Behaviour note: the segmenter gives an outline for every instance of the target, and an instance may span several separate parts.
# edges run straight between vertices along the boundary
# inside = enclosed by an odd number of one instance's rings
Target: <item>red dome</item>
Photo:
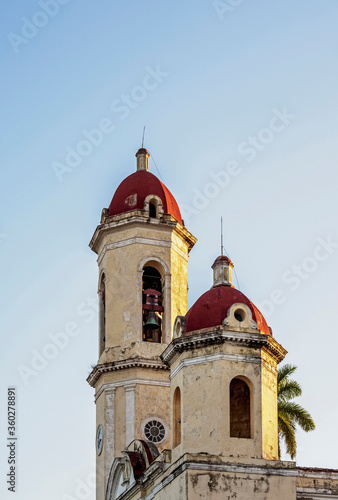
[[[231,261],[227,256],[223,255],[222,255],[215,259],[217,260],[214,261],[214,265],[215,264],[219,262],[223,262],[223,261],[231,263]]]
[[[229,286],[219,286],[209,290],[201,296],[189,310],[186,316],[186,332],[190,332],[201,329],[210,328],[221,325],[223,321],[227,316],[228,311],[231,306],[236,303],[242,303],[248,306],[251,311],[253,320],[257,323],[257,327],[265,334],[271,335],[269,328],[263,316],[253,303],[240,291]]]
[[[139,170],[129,176],[121,182],[116,191],[109,207],[109,216],[120,214],[136,209],[143,209],[145,198],[149,195],[156,195],[162,200],[164,213],[171,214],[176,220],[182,224],[182,217],[177,203],[171,192],[168,189],[155,175],[147,171]]]

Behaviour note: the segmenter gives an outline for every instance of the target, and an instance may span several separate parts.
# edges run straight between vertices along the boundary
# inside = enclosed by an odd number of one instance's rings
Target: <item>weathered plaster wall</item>
[[[163,262],[163,268],[159,267],[161,274],[166,275],[163,293],[166,307],[163,320],[164,329],[163,333],[164,341],[170,342],[173,324],[177,315],[185,314],[187,310],[187,275],[188,243],[176,232],[174,227],[160,224],[144,224],[124,226],[106,234],[104,239],[106,250],[100,262],[100,275],[104,271],[106,279],[106,348],[130,342],[142,340],[142,274],[140,270],[140,264],[147,256],[150,262],[153,256]]]
[[[105,257],[106,277],[106,347],[142,340],[142,276],[138,271],[139,265],[141,260],[145,255],[154,256],[164,261],[169,268],[170,256],[169,248],[157,246],[138,244],[132,244],[127,246],[108,251]],[[170,313],[170,310],[164,313]]]
[[[229,500],[235,499],[246,500],[296,500],[296,483],[295,478],[291,477],[254,474],[245,473],[243,474],[236,473],[234,474],[210,471],[211,472],[201,471],[188,471],[188,499]]]
[[[163,465],[163,473],[158,474],[158,469],[153,467],[153,474],[149,474],[133,489],[133,493],[128,496],[128,500],[135,500],[141,498],[159,500],[228,500],[232,499],[243,500],[296,500],[296,481],[297,471],[293,462],[268,461],[264,460],[249,460],[238,463],[226,461],[222,457],[200,453],[183,455],[177,461],[165,463],[163,455],[156,460]]]
[[[182,451],[190,453],[206,452],[217,455],[237,457],[262,457],[261,389],[260,353],[259,349],[241,347],[234,345],[221,344],[182,353],[179,358],[172,366],[172,372],[179,367],[180,363],[194,359],[195,364],[189,364],[185,366],[172,378],[171,399],[177,386],[181,388],[182,406]],[[252,439],[246,439],[230,438],[230,412],[229,408],[230,392],[230,383],[233,378],[238,376],[243,377],[251,388],[252,402]],[[173,461],[177,458],[178,450],[173,450]],[[220,359],[216,357],[222,354],[226,355],[227,359]],[[238,362],[238,355],[242,361]]]
[[[138,410],[135,416],[135,439],[145,439],[141,427],[141,425],[145,419],[154,417],[156,420],[157,416],[165,422],[166,432],[167,436],[165,441],[162,445],[158,446],[159,450],[170,447],[170,387],[161,387],[153,385],[138,385],[136,387],[135,397],[136,397],[135,405]]]

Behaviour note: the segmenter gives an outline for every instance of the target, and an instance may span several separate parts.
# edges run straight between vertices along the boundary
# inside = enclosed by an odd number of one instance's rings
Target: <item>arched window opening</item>
[[[156,218],[156,207],[154,203],[152,202],[150,202],[149,205],[149,217],[154,218]]]
[[[147,266],[143,268],[142,291],[142,299],[143,341],[162,343],[162,321],[164,309],[162,305],[162,284],[161,275],[158,270],[151,266]]]
[[[106,297],[105,280],[105,276],[106,275],[102,274],[99,290],[99,357],[105,349],[106,337]]]
[[[180,444],[181,442],[181,392],[179,387],[178,386],[175,390],[174,394],[173,403],[173,446],[174,448]]]
[[[243,438],[251,439],[251,421],[250,398],[250,389],[246,382],[238,378],[234,378],[230,384],[230,437]]]

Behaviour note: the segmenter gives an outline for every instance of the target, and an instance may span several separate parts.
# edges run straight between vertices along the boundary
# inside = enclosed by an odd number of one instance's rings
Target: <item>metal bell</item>
[[[149,311],[148,315],[147,316],[147,320],[144,326],[146,330],[147,329],[154,330],[159,328],[159,324],[158,324],[156,315],[154,311]]]

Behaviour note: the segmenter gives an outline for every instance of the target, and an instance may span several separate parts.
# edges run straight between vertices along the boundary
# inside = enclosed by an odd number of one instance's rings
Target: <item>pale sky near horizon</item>
[[[95,499],[92,481],[95,457],[95,410],[93,390],[85,380],[97,358],[97,262],[88,245],[104,207],[108,206],[119,183],[135,169],[135,156],[146,125],[145,146],[151,153],[150,170],[167,184],[179,203],[187,227],[198,239],[189,261],[189,306],[212,285],[212,263],[219,253],[219,220],[223,215],[225,247],[234,263],[241,290],[262,310],[277,339],[289,352],[285,361],[299,366],[296,375],[304,390],[299,402],[310,411],[318,427],[314,433],[298,432],[298,466],[338,468],[336,450],[338,446],[337,289],[338,264],[337,165],[337,103],[338,5],[336,0],[269,2],[265,0],[229,2],[201,1],[91,1],[21,0],[3,5],[0,21],[1,37],[2,94],[1,131],[2,144],[0,241],[2,358],[0,430],[1,498],[11,498],[4,481],[8,469],[6,443],[6,387],[16,385],[18,401],[18,500],[59,500],[80,499],[80,484],[89,500]],[[55,358],[41,362],[35,375],[22,377],[22,366],[32,369],[32,361],[67,328],[67,345],[56,349]]]

